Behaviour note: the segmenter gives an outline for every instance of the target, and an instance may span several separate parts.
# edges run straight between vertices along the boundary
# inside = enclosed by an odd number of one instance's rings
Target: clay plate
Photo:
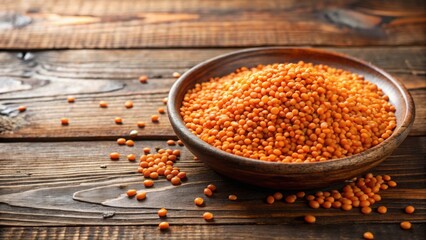
[[[333,183],[346,180],[359,175],[376,166],[388,157],[402,142],[407,136],[414,120],[414,104],[412,98],[406,88],[398,81],[384,71],[368,63],[342,54],[309,48],[291,48],[273,47],[248,49],[226,54],[200,63],[185,73],[178,79],[170,90],[168,104],[168,115],[173,128],[177,135],[189,150],[212,169],[235,180],[268,188],[283,189],[305,189],[325,187]],[[397,126],[391,137],[380,144],[359,154],[339,159],[315,163],[280,163],[268,162],[241,157],[220,150],[204,142],[186,128],[179,112],[182,100],[187,90],[193,87],[195,83],[206,81],[213,77],[225,76],[241,66],[251,67],[261,64],[296,62],[300,60],[317,64],[323,64],[357,73],[365,76],[365,79],[378,85],[390,99],[391,103],[396,107]]]

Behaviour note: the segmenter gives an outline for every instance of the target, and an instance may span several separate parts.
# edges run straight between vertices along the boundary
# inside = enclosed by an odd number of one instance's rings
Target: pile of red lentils
[[[365,80],[363,76],[324,65],[314,65],[309,63],[299,62],[298,63],[262,65],[250,69],[243,67],[228,75],[198,84],[185,95],[180,111],[187,128],[206,142],[219,149],[240,156],[267,161],[290,163],[315,162],[344,157],[359,153],[380,143],[390,137],[396,125],[395,108],[389,102],[389,98],[374,84]]]

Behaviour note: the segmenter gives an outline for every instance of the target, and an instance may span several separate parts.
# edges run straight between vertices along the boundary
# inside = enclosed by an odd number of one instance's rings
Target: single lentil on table
[[[299,63],[262,65],[250,69],[243,67],[226,76],[214,78],[207,82],[197,83],[194,88],[189,90],[184,97],[180,111],[187,128],[204,141],[217,148],[236,155],[267,161],[282,162],[316,162],[345,157],[365,151],[389,138],[396,126],[395,107],[389,103],[389,98],[374,84],[365,80],[363,76],[324,65],[314,65],[309,63],[297,62]]]

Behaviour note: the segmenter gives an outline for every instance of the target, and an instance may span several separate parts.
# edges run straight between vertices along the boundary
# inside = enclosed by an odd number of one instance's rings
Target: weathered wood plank
[[[426,137],[409,137],[390,157],[371,172],[378,174],[390,174],[399,186],[380,192],[384,199],[374,206],[385,205],[390,210],[384,215],[374,213],[365,217],[357,208],[349,212],[333,209],[310,209],[302,199],[294,204],[278,202],[271,206],[263,202],[264,198],[274,191],[240,184],[221,176],[204,167],[202,162],[193,160],[192,155],[183,147],[174,147],[182,150],[182,157],[175,165],[188,173],[188,181],[177,187],[164,180],[157,180],[154,187],[148,190],[147,200],[140,202],[123,196],[124,192],[129,188],[144,189],[142,183],[143,177],[136,173],[137,164],[128,162],[124,157],[118,161],[108,160],[108,152],[117,151],[124,155],[131,153],[139,153],[142,147],[149,146],[167,147],[165,141],[137,141],[137,145],[132,148],[119,146],[113,141],[92,142],[16,143],[0,144],[0,149],[8,149],[0,154],[0,223],[4,225],[23,226],[106,225],[157,225],[159,220],[156,214],[157,209],[165,207],[169,210],[168,221],[174,225],[195,224],[206,224],[200,216],[205,211],[212,211],[217,215],[213,224],[301,224],[300,218],[306,214],[313,214],[320,218],[318,224],[349,224],[353,222],[362,223],[392,223],[397,227],[398,221],[407,220],[423,224],[426,220],[426,176],[424,172],[425,164],[424,160]],[[207,205],[202,208],[195,207],[192,200],[198,196],[203,196],[203,188],[210,183],[218,185],[218,192],[211,198],[205,198]],[[403,214],[402,208],[409,204],[417,207],[414,215]],[[116,216],[106,219],[102,219],[102,213],[113,210]],[[228,194],[236,194],[239,199],[235,202],[227,201]],[[107,165],[106,169],[98,167],[103,164]]]
[[[7,239],[15,238],[20,239],[98,239],[201,239],[293,239],[297,240],[314,239],[362,239],[362,234],[366,231],[372,231],[377,239],[405,239],[422,240],[425,236],[425,224],[421,223],[415,224],[413,229],[409,231],[400,230],[398,225],[393,223],[373,224],[359,224],[355,223],[350,225],[327,225],[317,224],[311,225],[299,224],[287,225],[289,224],[275,225],[197,225],[172,225],[169,231],[163,232],[159,231],[156,226],[92,226],[70,227],[16,227],[0,229],[0,238]]]
[[[253,1],[249,4],[245,1],[237,0],[218,3],[212,0],[202,2],[181,0],[177,1],[153,0],[135,2],[130,0],[105,2],[100,0],[92,1],[62,1],[54,0],[44,1],[39,0],[18,4],[14,1],[2,1],[0,16],[1,29],[0,36],[0,48],[7,49],[97,48],[177,47],[184,47],[284,45],[338,45],[342,46],[365,45],[398,45],[425,44],[425,35],[423,29],[426,19],[424,11],[424,1],[395,1],[378,4],[362,1],[330,1],[326,2],[310,1]]]
[[[10,53],[0,54],[1,75],[0,84],[0,105],[4,106],[2,113],[10,116],[3,116],[3,128],[1,138],[11,140],[28,139],[74,139],[78,138],[111,139],[124,135],[136,127],[136,122],[142,120],[148,123],[146,128],[140,131],[142,136],[168,138],[174,136],[166,116],[162,116],[159,124],[150,124],[150,116],[155,113],[158,107],[164,107],[161,101],[166,96],[174,80],[171,76],[174,71],[183,72],[199,62],[226,52],[232,51],[232,49],[219,49],[199,50],[190,49],[186,50],[123,50],[103,51],[99,50],[61,51],[51,51],[26,54],[19,58]],[[425,88],[426,56],[424,47],[405,47],[391,48],[383,47],[379,48],[329,48],[327,49],[345,53],[366,60],[383,68],[401,80],[411,91],[415,100],[417,109],[416,121],[411,135],[426,135],[426,106],[421,103],[426,101]],[[151,77],[148,84],[140,84],[137,79],[140,74],[146,74]],[[125,109],[123,105],[126,100],[135,100],[134,109]],[[22,104],[29,107],[25,113],[17,115],[16,107]],[[97,104],[101,100],[107,100],[110,105],[108,109],[100,109]],[[61,126],[59,120],[63,117],[68,117],[71,121],[68,127]],[[67,104],[65,98],[69,95],[75,95],[77,99],[75,104]],[[124,125],[114,125],[113,117],[124,117]]]

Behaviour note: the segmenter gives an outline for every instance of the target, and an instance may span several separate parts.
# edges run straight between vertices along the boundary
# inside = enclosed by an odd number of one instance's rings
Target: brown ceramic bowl
[[[320,50],[304,48],[293,48],[274,47],[270,48],[257,48],[243,50],[224,55],[202,62],[188,71],[179,78],[170,90],[168,104],[169,119],[177,135],[189,150],[212,169],[235,180],[268,188],[283,189],[308,189],[328,186],[333,183],[346,180],[359,175],[376,166],[388,157],[402,142],[408,134],[414,119],[414,104],[412,98],[406,88],[398,81],[384,71],[366,62],[341,54]],[[359,154],[344,158],[315,163],[282,163],[268,162],[237,156],[218,149],[206,143],[199,138],[186,128],[179,111],[185,93],[197,83],[209,80],[212,77],[224,76],[243,66],[252,67],[261,64],[296,62],[301,60],[317,64],[324,64],[363,75],[368,80],[378,85],[390,99],[390,101],[396,108],[397,126],[391,137],[380,144]]]

